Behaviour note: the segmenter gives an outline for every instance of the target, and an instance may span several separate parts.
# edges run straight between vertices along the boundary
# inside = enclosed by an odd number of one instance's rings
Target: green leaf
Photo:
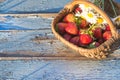
[[[90,44],[87,48],[92,49],[90,48],[95,48],[95,43],[94,42]]]
[[[81,22],[80,17],[75,17],[75,21],[77,25],[78,26],[79,26]]]
[[[57,24],[55,27],[55,31],[59,33],[59,30]]]

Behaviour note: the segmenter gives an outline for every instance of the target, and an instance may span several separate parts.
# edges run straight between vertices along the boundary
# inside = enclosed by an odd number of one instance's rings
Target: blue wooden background
[[[38,17],[34,16],[18,17],[10,16],[12,15],[1,16],[3,14],[19,14],[26,13],[24,14],[45,13],[56,13],[61,10],[64,6],[64,5],[73,0],[0,0],[0,51],[0,56],[7,56],[13,57],[13,56],[17,57],[30,56],[28,57],[37,56],[44,56],[46,57],[47,55],[60,57],[61,56],[74,56],[76,57],[80,55],[74,52],[71,52],[71,50],[63,45],[61,42],[55,39],[51,31],[51,27],[50,24],[53,19],[52,17],[48,18]],[[35,59],[27,60],[19,60],[21,59],[15,60],[3,60],[2,57],[0,59],[0,80],[119,80],[120,78],[120,49],[113,53],[116,54],[115,58],[104,60],[91,60],[87,59],[83,60],[39,60]],[[53,40],[54,42],[55,43],[51,44],[50,44]]]
[[[59,0],[61,1],[57,0],[6,0],[0,4],[0,13],[42,13],[49,12],[47,13],[53,12],[57,12],[63,8],[65,4],[66,4],[71,1],[73,0]]]
[[[80,60],[75,60],[70,61],[66,60],[46,61],[42,60],[33,60],[27,61],[19,60],[17,61],[0,61],[0,80],[119,80],[120,76],[120,60],[114,60],[104,61],[100,61],[84,60],[86,61]]]
[[[56,13],[60,11],[64,6],[66,4],[72,0],[59,0],[61,1],[57,0],[4,0],[4,1],[0,3],[0,14],[19,14],[23,13],[28,14],[28,13],[30,14],[34,13],[32,14],[37,13]],[[39,28],[38,25],[43,26],[41,27],[47,26],[45,27],[49,27],[47,23],[45,26],[44,22],[42,25],[40,25],[43,20],[46,22],[49,22],[50,24],[51,20],[49,20],[41,18],[27,18],[29,17],[21,18],[15,18],[11,16],[3,16],[5,17],[1,17],[5,19],[5,21],[0,20],[0,30],[26,30],[37,29]]]

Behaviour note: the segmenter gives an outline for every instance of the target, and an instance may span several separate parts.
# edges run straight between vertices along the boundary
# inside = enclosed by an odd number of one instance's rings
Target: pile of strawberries
[[[66,15],[60,22],[56,24],[56,30],[63,38],[77,46],[90,49],[91,48],[95,48],[99,46],[107,40],[111,38],[112,35],[109,24],[101,24],[105,27],[103,29],[102,27],[95,24],[92,24],[88,22],[84,19],[79,17],[76,17],[75,14],[77,12],[81,12],[81,9],[80,8],[76,8],[73,12]]]

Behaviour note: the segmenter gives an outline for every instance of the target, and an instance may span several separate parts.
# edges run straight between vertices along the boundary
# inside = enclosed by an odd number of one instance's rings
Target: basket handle
[[[82,3],[84,4],[88,4],[88,6],[90,2],[85,0],[73,0],[73,1],[67,4],[64,8],[66,8],[70,10],[71,13],[74,8],[74,5]]]

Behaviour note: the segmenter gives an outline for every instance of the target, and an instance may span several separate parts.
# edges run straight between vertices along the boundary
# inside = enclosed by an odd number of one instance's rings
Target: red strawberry
[[[64,34],[65,32],[65,28],[66,28],[68,24],[66,23],[61,22],[57,24],[58,30],[58,31],[60,34]]]
[[[84,29],[88,27],[88,22],[84,19],[82,19],[79,26],[80,26],[80,28]]]
[[[98,40],[98,43],[101,44],[104,42],[102,38]]]
[[[96,42],[92,42],[88,47],[89,48],[95,48],[101,45],[99,44],[101,43]]]
[[[88,45],[83,44],[79,42],[79,46],[82,47],[87,48]]]
[[[111,38],[112,36],[112,35],[111,31],[107,31],[103,33],[103,38],[105,41]]]
[[[79,46],[79,36],[74,36],[76,37],[71,38],[70,42],[74,44]]]
[[[94,31],[93,29],[93,36],[98,39],[101,39],[102,37],[102,30],[99,26],[97,29],[96,27]]]
[[[75,18],[74,14],[70,13],[68,14],[64,17],[63,22],[75,22]]]
[[[80,37],[80,44],[83,45],[88,45],[93,41],[92,37],[88,34],[81,34]]]
[[[95,43],[95,47],[101,46],[100,45],[100,43],[96,42]]]
[[[75,23],[68,23],[67,27],[65,29],[66,32],[72,35],[77,35],[78,33],[78,29]]]
[[[78,6],[75,10],[75,13],[81,13],[82,11],[83,10],[79,7]]]
[[[62,35],[64,36],[62,37],[68,41],[73,37],[71,35],[66,33],[67,34]]]
[[[110,31],[110,27],[108,23],[106,26],[105,24],[105,31]]]

